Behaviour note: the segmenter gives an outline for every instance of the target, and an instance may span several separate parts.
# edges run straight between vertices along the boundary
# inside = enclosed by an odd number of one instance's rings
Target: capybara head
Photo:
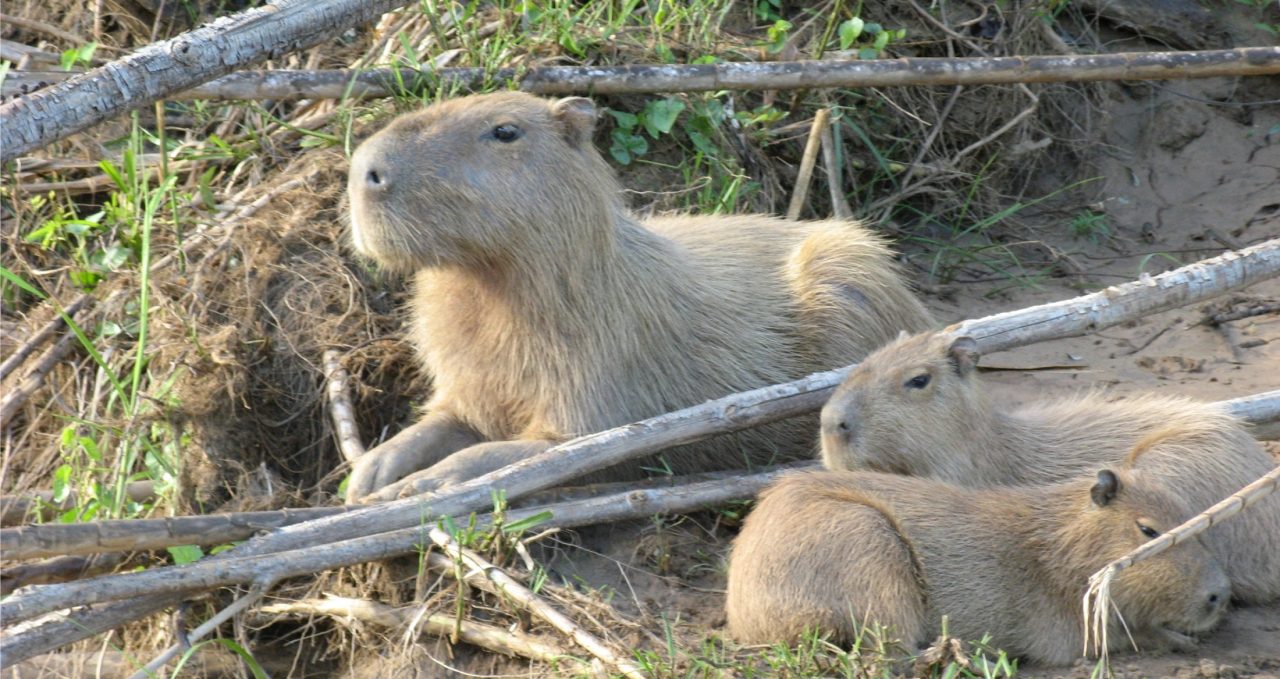
[[[618,188],[609,168],[591,144],[597,111],[590,100],[575,97],[552,101],[514,91],[448,100],[398,118],[360,145],[352,159],[348,185],[351,201],[352,237],[356,250],[392,269],[411,270],[429,266],[480,266],[516,259],[532,252],[554,255],[561,250],[590,251],[592,238],[607,237],[610,216],[620,206]]]
[[[1112,581],[1110,592],[1114,607],[1135,635],[1183,649],[1194,642],[1191,635],[1210,629],[1220,621],[1230,598],[1230,583],[1219,561],[1197,540],[1190,540],[1121,570]],[[1074,520],[1062,525],[1060,538],[1047,558],[1048,564],[1061,563],[1067,572],[1076,571],[1074,586],[1083,592],[1084,578],[1191,517],[1185,506],[1159,484],[1146,479],[1139,471],[1102,469],[1086,495],[1081,491]]]
[[[821,417],[821,446],[824,465],[830,469],[863,469],[902,474],[931,475],[940,468],[965,462],[949,454],[954,448],[954,436],[979,433],[990,412],[975,375],[979,355],[975,341],[967,337],[956,338],[929,333],[909,337],[905,335],[872,353],[839,385],[823,409]]]

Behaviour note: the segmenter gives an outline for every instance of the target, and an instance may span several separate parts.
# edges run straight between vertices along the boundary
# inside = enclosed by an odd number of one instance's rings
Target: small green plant
[[[859,59],[873,59],[880,58],[892,41],[902,41],[906,35],[906,29],[898,29],[894,30],[886,29],[879,23],[865,22],[860,17],[854,17],[841,23],[837,30],[837,34],[840,50],[847,50],[857,46]]]
[[[80,64],[91,65],[98,43],[96,42],[90,42],[78,47],[69,49],[62,52],[60,56],[60,63],[64,71],[69,71]]]
[[[1105,215],[1086,209],[1078,213],[1071,221],[1069,227],[1072,234],[1076,239],[1085,239],[1095,244],[1110,238],[1111,232]]]
[[[616,126],[611,135],[610,155],[621,165],[628,165],[634,160],[648,152],[649,148],[648,141],[639,134],[642,130],[655,140],[670,133],[686,104],[674,97],[649,101],[638,114],[615,110],[608,110],[609,115],[614,119]]]

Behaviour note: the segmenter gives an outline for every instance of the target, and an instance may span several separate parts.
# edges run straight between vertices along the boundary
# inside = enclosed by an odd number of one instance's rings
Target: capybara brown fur
[[[435,388],[413,452],[367,456],[356,464],[347,496],[356,499],[415,470],[431,467],[412,484],[417,491],[472,478],[568,439],[854,361],[905,329],[919,331],[933,324],[928,312],[903,283],[886,242],[854,221],[789,222],[766,216],[677,216],[640,220],[625,208],[615,176],[591,144],[597,111],[586,98],[550,100],[508,92],[454,99],[399,118],[362,144],[353,156],[349,180],[353,242],[358,251],[390,269],[415,273],[412,336]],[[668,451],[663,460],[674,471],[706,470],[812,455],[815,420],[785,423]],[[616,478],[641,474],[641,463],[600,475]]]
[[[879,622],[911,650],[937,637],[945,615],[950,635],[973,640],[990,633],[993,645],[1028,660],[1063,665],[1083,655],[1082,599],[1091,574],[1189,516],[1177,499],[1138,472],[1104,469],[1096,475],[1049,486],[970,489],[934,480],[871,472],[819,471],[787,476],[765,491],[735,540],[729,563],[727,612],[730,635],[746,643],[792,642],[808,628],[830,634],[840,643],[851,644],[866,623]],[[1115,606],[1140,645],[1187,647],[1219,621],[1229,599],[1229,582],[1213,555],[1192,540],[1119,572],[1109,588]],[[1107,636],[1112,649],[1127,644],[1127,635],[1113,620]]]
[[[1100,391],[1044,400],[1016,407],[1004,406],[984,388],[975,368],[979,357],[975,341],[939,333],[900,338],[867,357],[838,387],[822,412],[822,457],[829,469],[862,469],[928,477],[974,487],[1013,484],[1042,484],[1062,481],[1103,466],[1127,463],[1160,482],[1199,513],[1271,470],[1276,464],[1240,421],[1219,406],[1174,396],[1142,395],[1109,402]],[[1210,530],[1203,537],[1230,577],[1235,597],[1245,603],[1260,603],[1280,598],[1280,495],[1273,495]]]

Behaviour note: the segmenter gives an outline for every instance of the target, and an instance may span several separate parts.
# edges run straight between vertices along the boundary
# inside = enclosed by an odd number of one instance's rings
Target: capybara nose
[[[1229,587],[1223,587],[1210,593],[1206,599],[1205,606],[1207,614],[1211,616],[1216,616],[1222,613],[1228,605],[1230,598],[1230,591]]]
[[[364,169],[364,185],[367,190],[380,193],[388,190],[390,186],[390,179],[385,168],[370,164]]]
[[[848,443],[852,436],[854,428],[850,419],[839,413],[827,413],[823,412],[821,420],[821,435],[844,444]]]

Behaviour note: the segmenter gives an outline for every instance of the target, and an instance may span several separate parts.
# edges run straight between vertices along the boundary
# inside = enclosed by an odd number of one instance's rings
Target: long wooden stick
[[[0,530],[0,551],[7,560],[16,561],[64,555],[78,555],[119,551],[144,551],[189,544],[214,545],[250,538],[256,533],[355,510],[355,507],[321,507],[208,515],[183,516],[154,519],[124,519],[68,524],[36,524]],[[703,481],[721,481],[727,483],[742,475],[742,471],[723,471],[626,483],[599,484],[602,488],[568,489],[551,495],[570,496],[557,498],[550,503],[612,495],[618,492],[666,488]],[[1219,402],[1223,409],[1250,424],[1257,425],[1280,421],[1280,389]]]
[[[752,62],[687,65],[560,66],[528,69],[445,68],[421,71],[412,69],[328,70],[277,70],[235,73],[184,91],[165,94],[170,99],[224,99],[265,100],[363,98],[392,96],[404,90],[423,91],[445,84],[469,91],[508,81],[518,82],[521,90],[539,94],[627,94],[735,90],[836,88],[1172,79],[1280,74],[1280,47],[1249,47],[1236,49],[1187,52],[1147,52],[1092,55],[926,58]],[[2,89],[6,98],[26,92],[43,93],[40,87],[60,82],[67,74],[53,71],[10,71]]]
[[[738,394],[562,444],[535,457],[431,495],[395,501],[281,529],[245,543],[219,557],[268,554],[419,525],[425,516],[456,515],[479,510],[489,505],[492,488],[505,488],[509,499],[572,479],[582,474],[671,447],[817,410],[850,368],[815,374],[797,381]],[[1096,330],[1162,310],[1211,298],[1280,274],[1280,238],[1067,301],[1048,304],[951,326],[948,330],[973,336],[984,352]],[[119,626],[179,601],[181,596],[161,594],[72,614],[24,633],[0,639],[0,651],[17,661]],[[412,439],[412,427],[385,444]]]
[[[47,88],[28,94],[0,106],[0,163],[101,122],[257,62],[309,47],[358,25],[376,20],[382,13],[403,4],[405,0],[277,0],[267,6],[246,10],[161,42],[154,43],[116,61]]]
[[[315,507],[205,515],[181,516],[150,519],[118,519],[66,524],[48,523],[27,525],[0,530],[0,552],[6,561],[19,561],[56,556],[155,550],[178,545],[216,545],[249,538],[258,533],[359,509],[354,506]],[[665,488],[705,481],[729,481],[743,474],[743,470],[724,470],[671,477],[661,477],[629,482],[617,482],[554,489],[531,494],[512,504],[519,508],[593,498],[625,491]]]
[[[429,541],[427,524],[422,523],[408,528],[277,553],[207,560],[188,565],[100,577],[19,591],[0,603],[0,619],[11,625],[66,608],[117,600],[149,593],[184,593],[247,583],[264,590],[282,579],[412,553]],[[604,496],[506,512],[509,521],[514,522],[550,513],[549,526],[570,527],[644,517],[657,513],[683,513],[753,496],[784,473],[814,466],[814,461],[780,466],[769,471],[746,475],[730,480],[705,481],[673,487],[626,491]],[[7,658],[12,651],[7,639],[0,649]],[[488,515],[478,520],[481,525],[488,524]]]

